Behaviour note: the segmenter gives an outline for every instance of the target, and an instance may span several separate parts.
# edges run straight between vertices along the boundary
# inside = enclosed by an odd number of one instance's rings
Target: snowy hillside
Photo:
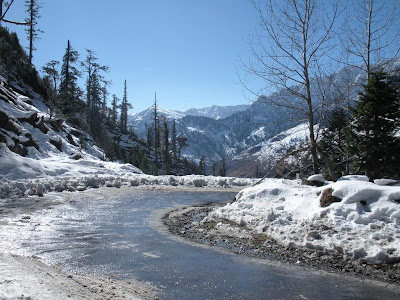
[[[299,149],[306,144],[308,137],[308,124],[301,124],[280,133],[273,137],[263,141],[245,150],[238,155],[232,158],[231,166],[229,172],[230,176],[254,176],[258,165],[258,172],[267,173],[278,161],[288,153],[295,149]],[[288,155],[283,161],[288,165],[302,160],[301,153],[296,155]],[[256,138],[263,135],[265,130],[256,130],[249,138],[258,139]],[[315,127],[314,131],[318,131],[318,127]],[[272,173],[270,177],[274,177]]]
[[[189,116],[198,116],[211,118],[216,120],[223,119],[230,116],[235,113],[247,110],[250,106],[251,105],[245,105],[227,106],[223,106],[211,105],[213,106],[199,109],[193,108],[186,111],[184,113]]]
[[[225,118],[237,112],[243,111],[247,109],[250,105],[224,106],[218,106],[214,105],[212,106],[199,109],[195,108],[190,109],[186,111],[179,111],[167,109],[159,108],[159,106],[157,110],[159,115],[166,117],[167,119],[171,121],[174,119],[179,123],[182,118],[186,116],[194,116],[205,117],[217,120]],[[146,124],[149,125],[153,124],[154,112],[154,106],[152,106],[147,109],[139,113],[135,114],[131,114],[129,117],[128,123],[132,125],[135,129],[137,133],[141,138],[145,139],[146,135]]]
[[[89,173],[106,174],[143,173],[133,165],[121,165],[101,161],[103,154],[102,150],[95,146],[92,139],[84,132],[70,126],[61,119],[50,116],[48,107],[38,99],[31,99],[15,92],[4,83],[0,87],[0,155],[1,159],[0,170],[0,179],[3,184],[8,180],[13,181],[20,179],[34,179],[52,176],[82,176]]]
[[[283,107],[273,106],[270,102],[279,101],[282,96],[289,101],[302,103],[302,101],[284,91],[280,91],[267,96],[261,96],[249,106],[220,107],[216,106],[202,109],[192,109],[182,112],[160,109],[159,114],[166,116],[168,120],[177,119],[177,135],[186,136],[188,145],[182,150],[182,154],[197,161],[204,155],[206,159],[206,164],[211,165],[211,161],[220,162],[223,158],[228,161],[228,173],[240,176],[254,176],[252,172],[245,172],[239,173],[235,167],[239,158],[243,159],[245,164],[257,156],[253,153],[251,158],[248,154],[251,147],[253,152],[257,147],[262,148],[261,142],[272,138],[282,132],[297,126],[303,122],[303,116],[296,115],[297,112]],[[359,69],[347,67],[326,79],[327,87],[326,92],[329,99],[348,97],[353,100],[365,79]],[[149,108],[145,111],[131,117],[130,121],[140,137],[145,138],[146,134],[145,123],[152,125],[153,109]],[[315,104],[321,101],[318,95],[319,91],[313,91]],[[340,88],[346,86],[352,82],[351,89]],[[258,160],[262,164],[266,159],[262,157]],[[342,94],[345,89],[348,95]],[[251,163],[252,169],[256,165]],[[256,152],[261,154],[261,150]],[[231,159],[233,164],[229,164]]]
[[[341,255],[345,258],[364,261],[368,263],[400,263],[400,186],[382,186],[369,182],[365,176],[350,177],[343,178],[335,183],[326,183],[321,187],[302,185],[297,181],[278,179],[264,179],[262,183],[253,187],[242,190],[237,196],[236,201],[220,208],[215,208],[203,222],[217,222],[221,219],[230,221],[247,228],[252,232],[266,235],[274,239],[284,246],[292,246],[306,248],[332,254]],[[216,225],[219,231],[229,230],[230,226],[222,223]],[[376,183],[384,183],[383,180]]]

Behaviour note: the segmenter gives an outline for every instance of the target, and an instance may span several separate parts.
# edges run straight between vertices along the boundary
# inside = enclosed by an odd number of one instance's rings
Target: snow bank
[[[259,185],[242,190],[237,196],[237,201],[220,208],[216,208],[207,218],[224,218],[246,227],[257,233],[264,233],[286,246],[294,245],[328,253],[341,254],[347,258],[364,260],[369,263],[389,262],[388,263],[400,262],[400,186],[382,186],[364,181],[360,178],[349,177],[344,180],[318,187],[305,186],[296,181],[277,179],[266,179]],[[333,189],[332,196],[339,198],[340,202],[335,202],[327,207],[321,207],[320,202],[324,189]]]
[[[255,179],[227,177],[221,177],[194,175],[182,176],[155,176],[142,174],[142,171],[130,164],[126,164],[102,161],[86,155],[82,159],[76,160],[72,159],[67,155],[60,154],[56,155],[50,155],[46,158],[38,160],[18,155],[0,145],[0,155],[1,159],[0,170],[0,198],[17,197],[24,197],[32,195],[37,195],[42,196],[45,192],[56,191],[60,192],[65,191],[75,192],[84,190],[88,188],[97,188],[102,186],[113,187],[119,187],[123,185],[130,186],[157,186],[180,187],[202,187],[219,188],[248,187],[255,183]]]

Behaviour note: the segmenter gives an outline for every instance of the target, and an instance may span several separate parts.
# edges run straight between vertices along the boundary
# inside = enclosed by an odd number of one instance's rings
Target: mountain
[[[149,126],[153,124],[154,114],[154,106],[152,106],[141,112],[136,114],[132,114],[128,115],[128,124],[133,127],[137,135],[141,138],[145,140],[147,135],[147,131],[146,126]],[[185,112],[176,111],[167,109],[163,109],[158,107],[157,110],[158,114],[164,116],[170,121],[174,119],[180,119],[185,116]]]
[[[305,162],[310,162],[308,157],[302,157],[302,153],[285,157],[286,154],[298,148],[306,147],[308,136],[308,125],[304,123],[281,132],[272,138],[269,138],[243,151],[238,155],[234,156],[231,161],[228,176],[247,177],[258,176],[269,172],[271,178],[277,176],[284,177],[291,175],[292,178],[295,174],[290,174],[289,166],[294,165],[298,166]],[[285,169],[272,170],[284,156],[282,163]]]
[[[237,112],[245,111],[245,110],[249,108],[250,105],[246,105],[226,106],[221,106],[213,105],[210,107],[202,108],[198,109],[196,108],[192,108],[184,112],[185,115],[190,116],[198,116],[211,118],[216,120],[223,119]]]
[[[225,118],[237,112],[243,111],[247,109],[250,105],[223,106],[212,105],[214,106],[199,109],[193,108],[183,112],[169,109],[157,108],[158,114],[163,116],[171,121],[174,119],[178,121],[186,116],[195,116],[211,118],[211,119],[216,120]],[[154,112],[154,105],[145,110],[136,114],[132,114],[128,116],[128,122],[135,130],[139,137],[145,139],[147,133],[146,126],[153,124]]]
[[[159,114],[166,116],[169,120],[176,119],[177,136],[186,136],[188,146],[182,149],[182,154],[190,159],[199,160],[204,155],[208,166],[207,174],[211,173],[212,164],[219,164],[223,159],[228,163],[228,174],[238,176],[254,176],[258,164],[263,173],[268,172],[273,161],[284,152],[284,147],[274,152],[267,151],[273,140],[279,140],[290,134],[290,130],[298,130],[298,126],[304,123],[304,115],[299,114],[296,110],[270,104],[285,99],[300,106],[304,105],[304,101],[294,96],[284,89],[266,96],[261,96],[249,106],[220,107],[214,106],[202,109],[191,109],[185,112],[180,112],[160,109]],[[325,113],[329,116],[329,110],[335,106],[338,100],[347,99],[349,106],[353,103],[366,80],[365,72],[355,67],[346,67],[335,73],[320,79],[319,85],[314,80],[312,93],[315,108],[325,100]],[[144,123],[152,124],[152,107],[147,110],[133,117],[132,123],[139,136],[145,137],[145,130]],[[400,66],[400,60],[396,60],[385,66],[385,71],[391,74],[398,74]],[[324,85],[324,99],[321,98],[320,83]],[[305,139],[298,139],[299,144],[303,143]],[[285,146],[294,147],[293,143]],[[294,87],[295,90],[301,87]]]

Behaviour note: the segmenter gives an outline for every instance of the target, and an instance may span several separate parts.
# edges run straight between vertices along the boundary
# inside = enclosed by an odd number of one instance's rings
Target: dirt
[[[277,241],[264,234],[254,234],[247,227],[239,225],[228,220],[222,219],[207,223],[199,222],[215,207],[225,205],[224,203],[210,203],[208,204],[184,208],[177,210],[171,212],[164,217],[163,222],[167,227],[169,232],[187,239],[200,243],[212,246],[220,247],[238,254],[261,259],[273,260],[316,270],[322,270],[333,273],[354,275],[363,279],[367,279],[376,280],[396,285],[400,285],[400,264],[371,264],[358,260],[351,260],[339,255],[334,255],[303,248],[291,247],[286,247],[277,243]],[[229,226],[229,232],[219,230],[221,224]]]

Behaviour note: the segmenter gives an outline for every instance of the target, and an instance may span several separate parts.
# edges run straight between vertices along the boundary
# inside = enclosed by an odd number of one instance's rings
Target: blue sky
[[[157,92],[160,107],[181,110],[185,110],[194,107],[200,108],[212,105],[226,105],[247,104],[255,97],[245,93],[243,86],[239,83],[237,72],[241,65],[240,58],[246,59],[249,55],[248,36],[257,28],[257,15],[249,0],[118,0],[114,1],[96,0],[41,0],[42,6],[38,27],[44,31],[37,42],[33,60],[38,69],[52,59],[61,61],[69,38],[73,48],[78,51],[83,59],[87,48],[96,51],[100,63],[109,66],[111,71],[105,76],[113,82],[109,93],[122,97],[124,79],[128,82],[128,98],[133,106],[132,112],[139,112],[150,106],[154,100],[154,92]],[[22,20],[25,16],[24,0],[15,0],[7,16],[10,20]],[[8,25],[11,30],[17,32],[23,46],[28,44],[22,26]]]

